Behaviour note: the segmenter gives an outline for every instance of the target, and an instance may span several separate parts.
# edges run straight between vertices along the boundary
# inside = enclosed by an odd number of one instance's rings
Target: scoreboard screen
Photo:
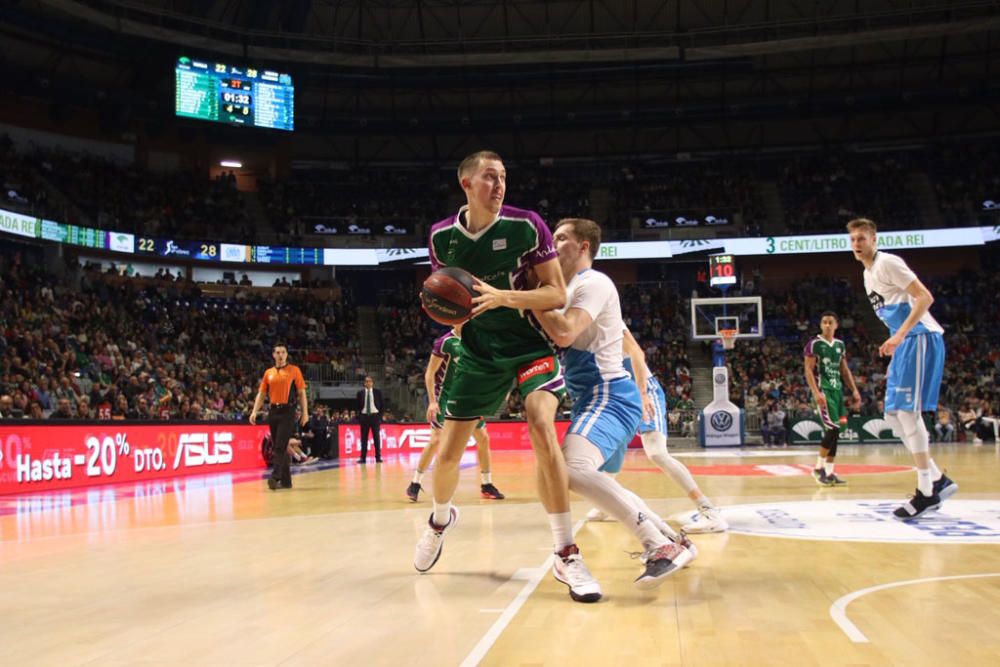
[[[180,57],[175,66],[175,114],[179,116],[231,124],[270,128],[290,131],[294,129],[294,88],[290,75],[269,70],[261,70],[249,67],[240,67]]]
[[[735,262],[734,256],[730,254],[721,254],[709,256],[709,283],[711,287],[724,286],[728,286],[736,284],[737,280]]]
[[[136,242],[136,252],[143,254],[156,255],[164,257],[174,257],[182,259],[194,259],[212,261],[220,261],[220,251],[218,243],[210,242],[190,241],[148,237],[137,237]]]

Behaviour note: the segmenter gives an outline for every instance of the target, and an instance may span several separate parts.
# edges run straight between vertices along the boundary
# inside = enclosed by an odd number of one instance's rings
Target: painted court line
[[[1000,577],[1000,573],[986,573],[982,574],[975,574],[925,578],[893,582],[858,590],[840,598],[831,605],[829,612],[832,618],[853,643],[870,643],[868,639],[847,616],[846,609],[851,602],[867,594],[897,587],[930,582],[992,577]]]
[[[551,553],[543,564],[535,570],[522,568],[517,571],[521,575],[531,572],[524,586],[486,633],[461,663],[461,667],[474,667],[480,663],[521,608],[538,586],[552,567],[555,555]],[[580,520],[574,527],[573,534],[577,533],[585,522]]]

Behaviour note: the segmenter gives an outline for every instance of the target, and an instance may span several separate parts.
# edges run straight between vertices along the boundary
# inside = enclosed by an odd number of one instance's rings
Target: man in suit
[[[367,375],[364,380],[364,388],[357,393],[357,412],[360,425],[361,447],[360,458],[358,462],[362,464],[366,463],[369,433],[373,435],[376,462],[381,464],[380,429],[384,407],[381,390],[374,388],[373,378]]]

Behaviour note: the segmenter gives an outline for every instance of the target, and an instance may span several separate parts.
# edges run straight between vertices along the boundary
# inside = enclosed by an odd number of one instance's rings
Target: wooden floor
[[[596,605],[575,604],[549,572],[550,536],[544,513],[534,498],[531,454],[495,453],[494,480],[509,499],[489,502],[478,497],[478,472],[470,458],[457,497],[463,514],[433,572],[420,576],[412,568],[413,547],[428,516],[429,503],[410,504],[404,495],[413,463],[402,459],[365,467],[353,463],[298,475],[292,491],[269,492],[262,480],[220,477],[66,494],[51,498],[0,499],[0,663],[8,665],[505,665],[997,665],[1000,652],[1000,452],[993,446],[947,445],[934,453],[962,489],[925,526],[907,526],[886,517],[887,508],[910,493],[916,476],[909,470],[847,474],[847,488],[820,488],[803,472],[816,459],[810,451],[752,449],[749,454],[676,450],[687,464],[714,474],[697,477],[705,490],[726,508],[733,532],[695,537],[701,557],[653,592],[638,591],[631,583],[642,567],[625,553],[639,548],[622,526],[614,523],[582,524],[576,537],[588,564],[603,586],[606,598]],[[638,450],[629,453],[621,480],[666,517],[690,510],[690,503]],[[909,465],[908,457],[900,447],[842,448],[841,464]],[[573,518],[582,519],[589,505],[576,499]]]

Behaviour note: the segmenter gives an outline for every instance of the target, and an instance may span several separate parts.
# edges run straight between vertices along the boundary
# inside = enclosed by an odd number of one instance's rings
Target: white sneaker
[[[585,520],[593,522],[614,521],[614,518],[599,508],[595,507],[588,511]]]
[[[555,554],[555,561],[553,567],[553,575],[556,580],[568,586],[570,595],[574,601],[588,603],[596,602],[601,599],[602,593],[599,585],[584,563],[578,549],[575,544],[567,547],[561,552]]]
[[[724,532],[729,528],[728,522],[722,517],[721,512],[718,508],[701,509],[692,521],[682,526],[683,532],[694,534]]]
[[[642,559],[645,564],[645,570],[634,582],[637,588],[645,590],[651,589],[660,585],[664,579],[687,565],[694,558],[688,549],[672,541],[668,542],[643,554]]]
[[[433,513],[428,520],[428,524],[416,546],[414,558],[414,567],[420,573],[426,572],[434,566],[440,557],[443,547],[444,535],[457,523],[459,512],[457,507],[452,506],[450,522],[442,528],[436,527],[433,523]]]

